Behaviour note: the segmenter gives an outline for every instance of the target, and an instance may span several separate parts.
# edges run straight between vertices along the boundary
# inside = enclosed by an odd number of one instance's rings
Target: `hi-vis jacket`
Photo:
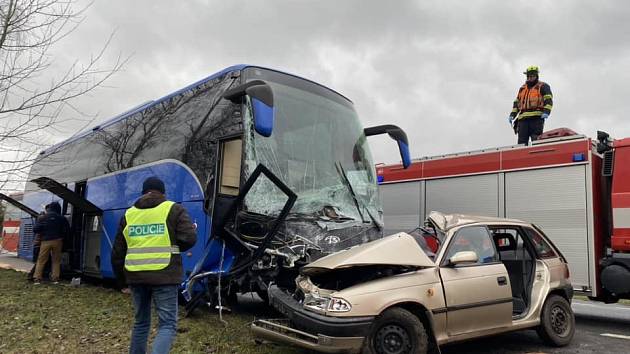
[[[179,254],[179,248],[171,245],[168,229],[166,225],[167,217],[171,208],[176,203],[169,201],[165,201],[155,207],[144,209],[133,207],[127,210],[125,214],[126,225],[123,232],[127,245],[127,251],[125,259],[125,269],[128,271],[143,271],[160,270],[165,268],[169,265],[172,253]]]
[[[121,219],[112,250],[111,262],[114,273],[121,284],[138,285],[168,285],[179,284],[183,280],[184,272],[182,262],[182,257],[186,257],[185,252],[195,245],[196,239],[196,231],[185,208],[178,204],[167,201],[164,196],[158,193],[148,193],[137,200],[133,207],[129,209]]]
[[[530,88],[526,83],[522,85],[513,104],[513,108],[510,116],[518,119],[535,118],[540,118],[543,113],[550,114],[553,106],[552,93],[549,85],[543,82],[539,81]]]

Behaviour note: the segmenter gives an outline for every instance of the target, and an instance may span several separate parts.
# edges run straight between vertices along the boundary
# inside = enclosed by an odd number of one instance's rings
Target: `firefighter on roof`
[[[549,85],[539,80],[539,66],[529,66],[524,72],[527,76],[526,82],[521,86],[514,102],[512,111],[508,117],[508,121],[518,135],[518,144],[528,144],[529,138],[533,141],[537,139],[542,134],[545,120],[548,118],[553,106],[552,97],[552,93]]]

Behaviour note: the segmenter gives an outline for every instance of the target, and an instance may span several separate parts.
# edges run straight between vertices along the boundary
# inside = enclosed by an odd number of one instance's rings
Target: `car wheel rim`
[[[396,354],[409,353],[411,349],[411,343],[409,335],[405,329],[397,325],[388,325],[383,327],[377,332],[376,341],[377,352],[384,354]]]
[[[564,336],[568,333],[570,324],[569,315],[564,309],[559,306],[554,306],[551,311],[551,326],[554,333],[560,336]]]

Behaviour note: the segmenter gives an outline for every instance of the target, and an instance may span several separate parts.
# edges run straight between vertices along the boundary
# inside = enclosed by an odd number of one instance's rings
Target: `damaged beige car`
[[[418,232],[396,234],[324,257],[304,267],[296,281],[296,289],[292,292],[273,287],[268,291],[270,303],[287,318],[255,321],[252,326],[255,337],[328,353],[360,352],[369,353],[415,353],[438,352],[441,345],[469,339],[534,327],[542,339],[550,345],[561,346],[569,344],[575,331],[575,322],[570,303],[573,294],[566,260],[537,226],[516,220],[459,215],[448,215],[432,212],[427,221],[427,226]]]

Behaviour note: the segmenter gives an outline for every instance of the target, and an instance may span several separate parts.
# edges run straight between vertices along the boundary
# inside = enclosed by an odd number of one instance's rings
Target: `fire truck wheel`
[[[575,328],[575,318],[570,305],[566,299],[558,295],[550,295],[547,299],[543,307],[541,315],[541,324],[536,329],[538,334],[543,341],[552,346],[559,347],[565,346],[569,344],[574,336]]]

